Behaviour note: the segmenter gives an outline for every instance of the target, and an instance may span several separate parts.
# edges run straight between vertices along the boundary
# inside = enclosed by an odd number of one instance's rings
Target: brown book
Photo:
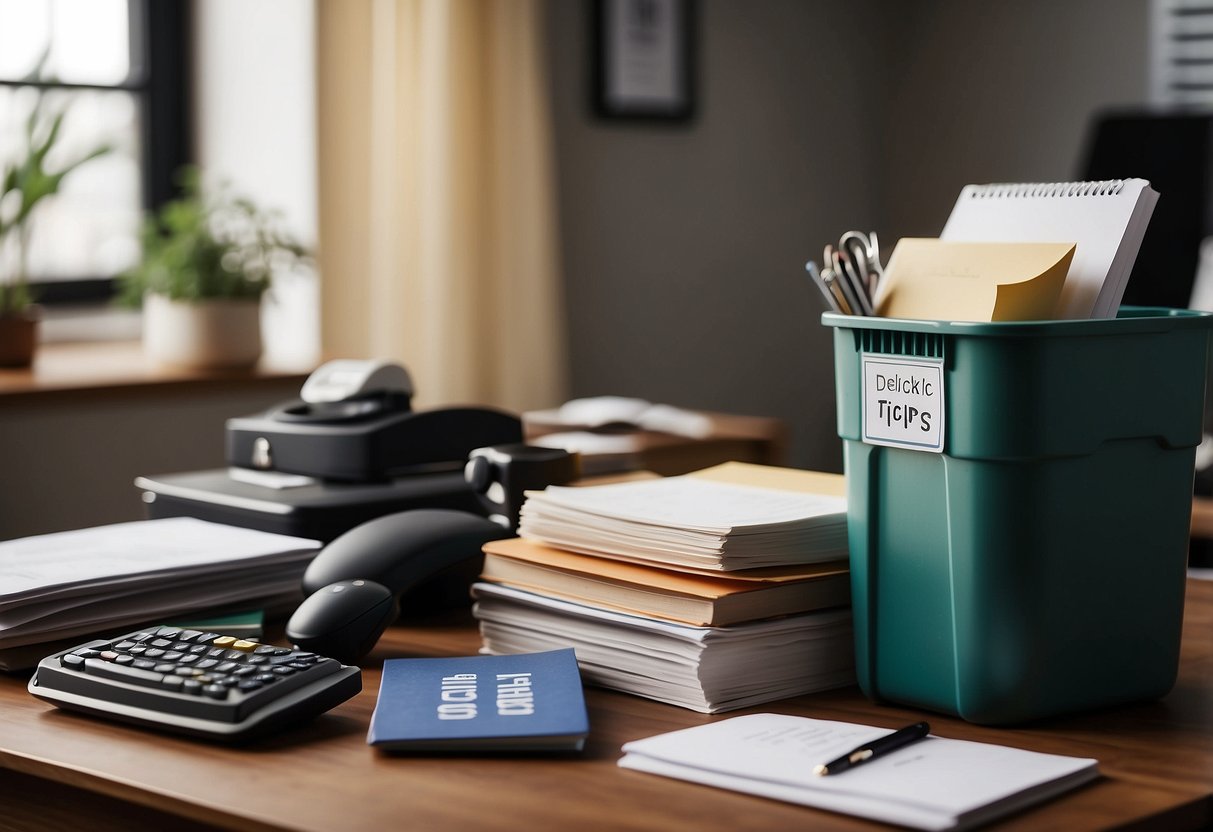
[[[699,626],[722,626],[849,605],[849,573],[845,561],[728,573],[728,577],[649,566],[572,553],[516,537],[485,544],[484,580],[569,601]]]

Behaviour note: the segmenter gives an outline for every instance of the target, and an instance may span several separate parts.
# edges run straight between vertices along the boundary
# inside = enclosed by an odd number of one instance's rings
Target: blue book
[[[386,751],[554,751],[581,750],[588,731],[588,720],[575,652],[570,648],[538,653],[446,658],[390,659],[384,662],[380,691],[368,734],[368,743]]]

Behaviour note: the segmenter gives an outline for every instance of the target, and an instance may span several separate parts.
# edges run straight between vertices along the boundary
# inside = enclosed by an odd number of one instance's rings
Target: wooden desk
[[[0,765],[11,771],[0,772],[0,829],[200,829],[211,825],[234,829],[365,830],[586,830],[888,829],[861,820],[618,769],[615,764],[623,742],[714,719],[684,710],[602,690],[587,690],[592,732],[584,754],[562,757],[384,757],[364,745],[379,680],[379,666],[386,657],[471,654],[479,640],[466,620],[426,628],[398,627],[390,631],[368,661],[362,694],[301,729],[242,749],[218,747],[68,714],[28,696],[24,677],[0,677]],[[1213,815],[1213,582],[1189,584],[1181,673],[1174,691],[1164,700],[1011,729],[985,728],[931,715],[936,734],[1100,759],[1101,781],[1003,822],[996,828],[1014,830],[1076,830],[1116,828],[1175,830],[1205,827]],[[854,688],[787,701],[760,709],[896,727],[919,718],[920,712],[870,704]]]

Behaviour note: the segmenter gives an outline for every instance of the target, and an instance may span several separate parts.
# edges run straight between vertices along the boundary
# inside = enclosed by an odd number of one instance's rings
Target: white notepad
[[[755,714],[690,728],[624,744],[622,767],[926,830],[958,830],[971,828],[1062,793],[1098,776],[1096,760],[1038,753],[998,745],[930,737],[838,775],[818,777],[812,769],[886,733],[889,729],[776,714]]]
[[[1144,179],[1083,182],[967,185],[962,191],[941,234],[941,240],[980,242],[1072,242],[1077,246],[1058,306],[1057,318],[1114,318],[1159,194]]]

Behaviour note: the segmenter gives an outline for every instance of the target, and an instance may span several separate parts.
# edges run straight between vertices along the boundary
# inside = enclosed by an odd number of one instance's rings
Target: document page
[[[662,479],[589,487],[550,487],[544,491],[528,493],[528,503],[547,503],[607,517],[724,535],[739,529],[766,527],[846,512],[845,498],[729,484],[687,477],[671,477]]]
[[[319,542],[186,518],[171,518],[129,522],[0,542],[0,603],[32,598],[76,586],[86,586],[163,574],[176,576],[214,572],[231,563],[289,563],[317,552]]]
[[[817,776],[813,769],[891,731],[890,729],[775,714],[756,714],[687,729],[625,744],[620,766],[926,829],[954,829],[970,826],[1051,796],[1097,776],[1096,761],[1045,754],[996,745],[930,737],[836,775]]]

